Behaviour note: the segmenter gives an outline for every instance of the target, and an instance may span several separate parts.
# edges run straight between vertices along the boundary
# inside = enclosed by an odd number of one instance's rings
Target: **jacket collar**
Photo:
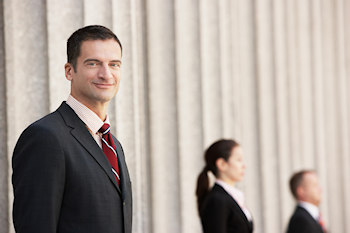
[[[114,175],[110,168],[109,162],[107,158],[92,136],[83,122],[69,106],[65,103],[64,101],[58,109],[58,111],[61,115],[65,121],[66,125],[72,128],[71,133],[76,140],[83,146],[96,161],[106,173],[111,181],[121,195],[121,191],[118,185]],[[126,170],[123,167],[122,170]],[[124,200],[125,194],[123,198]],[[121,164],[123,163],[118,163]]]

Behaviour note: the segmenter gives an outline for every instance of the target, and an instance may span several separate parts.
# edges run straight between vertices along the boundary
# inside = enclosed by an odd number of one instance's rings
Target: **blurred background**
[[[196,208],[195,188],[197,176],[204,166],[203,151],[219,138],[234,138],[243,146],[247,166],[245,178],[238,186],[246,195],[246,204],[254,217],[255,233],[273,233],[284,232],[295,205],[287,184],[292,173],[301,169],[315,169],[319,175],[323,189],[322,211],[329,229],[334,233],[350,232],[350,111],[350,0],[95,0],[0,0],[0,232],[14,232],[12,225],[12,207],[11,162],[12,152],[19,135],[29,124],[56,109],[68,97],[70,86],[63,73],[66,60],[66,40],[78,28],[92,24],[101,24],[113,30],[121,40],[123,47],[123,74],[119,93],[111,102],[108,112],[111,117],[112,130],[123,145],[132,181],[134,202],[133,233],[198,233],[202,231]]]

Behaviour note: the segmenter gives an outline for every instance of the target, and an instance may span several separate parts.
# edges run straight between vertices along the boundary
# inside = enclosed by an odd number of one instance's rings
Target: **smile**
[[[99,88],[109,88],[113,86],[113,84],[103,84],[95,83],[93,84]]]

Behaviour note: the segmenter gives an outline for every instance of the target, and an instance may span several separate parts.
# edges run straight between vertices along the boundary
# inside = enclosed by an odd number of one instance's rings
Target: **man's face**
[[[121,78],[121,48],[117,41],[111,39],[106,40],[98,40],[84,41],[81,46],[80,55],[77,60],[76,73],[71,64],[67,63],[65,66],[66,75],[67,79],[71,81],[71,95],[78,100],[91,109],[101,106],[107,103],[115,96],[118,91]]]
[[[302,189],[301,192],[301,196],[304,200],[302,201],[306,201],[317,206],[320,204],[321,200],[321,189],[318,178],[316,174],[311,172],[310,172],[303,174],[303,181],[300,187]]]

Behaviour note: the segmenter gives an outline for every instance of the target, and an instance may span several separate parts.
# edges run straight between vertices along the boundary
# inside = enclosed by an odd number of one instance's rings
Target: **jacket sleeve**
[[[229,216],[229,211],[227,207],[227,205],[223,200],[222,198],[218,197],[213,197],[209,199],[211,200],[207,200],[206,204],[202,210],[201,213],[201,219],[204,233],[227,233],[227,223]]]
[[[32,125],[23,132],[16,145],[13,155],[12,163],[13,169],[12,181],[14,192],[13,219],[15,229],[17,233],[27,232],[48,233],[56,232],[65,183],[65,167],[64,152],[57,137],[54,133],[39,125]]]

